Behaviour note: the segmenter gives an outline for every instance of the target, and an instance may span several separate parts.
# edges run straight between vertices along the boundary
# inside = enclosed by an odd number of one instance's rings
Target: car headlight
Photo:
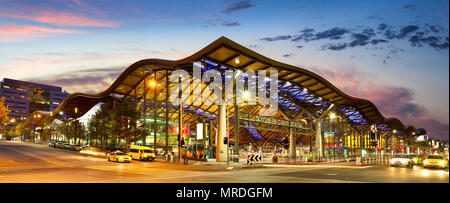
[[[393,158],[391,161],[392,164],[396,162],[395,161]]]
[[[426,160],[425,159],[424,164],[428,164],[429,162],[430,161]]]
[[[440,161],[439,164],[440,166],[444,166],[445,165],[445,161]]]

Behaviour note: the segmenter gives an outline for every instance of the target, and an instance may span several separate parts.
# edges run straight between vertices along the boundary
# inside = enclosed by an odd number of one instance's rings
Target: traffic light
[[[282,143],[283,141],[284,144],[288,144],[289,142],[287,138],[288,137],[283,137]]]
[[[374,140],[375,138],[375,132],[376,131],[372,130],[370,132],[370,139]]]
[[[228,137],[224,137],[224,144],[227,144],[228,142]]]
[[[283,137],[282,142],[284,146],[284,149],[289,149],[289,144],[288,146],[289,140],[288,141],[287,137]]]
[[[184,147],[185,146],[185,142],[183,137],[181,140],[181,147]]]

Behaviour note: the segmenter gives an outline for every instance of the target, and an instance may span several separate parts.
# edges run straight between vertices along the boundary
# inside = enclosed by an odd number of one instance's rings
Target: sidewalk
[[[336,168],[363,168],[372,167],[367,164],[357,164],[355,161],[351,162],[312,162],[282,162],[274,163],[270,161],[272,160],[267,158],[259,162],[255,162],[251,165],[247,164],[247,159],[239,159],[239,162],[235,162],[231,161],[227,164],[227,162],[218,162],[214,159],[207,159],[207,162],[193,161],[189,160],[188,164],[193,165],[208,165],[227,166],[230,168],[257,168],[280,167],[317,167],[326,168],[331,167]]]

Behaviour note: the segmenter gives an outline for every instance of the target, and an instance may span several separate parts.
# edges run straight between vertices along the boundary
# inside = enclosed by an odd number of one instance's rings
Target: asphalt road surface
[[[121,163],[109,162],[104,158],[93,157],[76,152],[52,148],[45,145],[17,142],[0,141],[0,183],[43,182],[47,183],[66,182],[79,182],[83,183],[96,182],[100,183],[107,182],[149,182],[156,183],[160,182],[169,183],[175,182],[180,183],[204,182],[209,183],[290,183],[294,182],[303,183],[346,183],[371,182],[394,183],[449,183],[449,170],[429,169],[424,169],[420,167],[408,168],[381,167],[339,166],[329,165],[278,167],[254,168],[243,168],[236,166],[232,167],[221,164],[193,165],[181,165],[163,161],[143,162],[134,160],[130,163]]]

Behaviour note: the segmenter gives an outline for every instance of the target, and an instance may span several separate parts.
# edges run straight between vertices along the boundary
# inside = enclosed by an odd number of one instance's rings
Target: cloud
[[[249,0],[245,0],[247,1],[237,1],[230,3],[228,7],[224,10],[221,12],[229,14],[233,12],[242,10],[249,9],[256,6],[254,3]]]
[[[383,20],[383,17],[377,16],[369,16],[368,19],[371,20]]]
[[[382,31],[386,29],[387,27],[388,26],[384,23],[378,25],[378,30]]]
[[[292,36],[288,35],[285,35],[281,36],[277,36],[272,38],[268,37],[262,38],[260,40],[269,42],[273,41],[288,40],[292,38]]]
[[[293,9],[297,10],[300,10],[305,8],[308,6],[303,5],[301,6],[299,6]]]
[[[291,40],[295,42],[300,40],[309,41],[314,37],[314,32],[315,30],[310,28],[306,28],[301,31],[300,30],[300,35],[295,35],[293,39]]]
[[[316,34],[314,40],[326,39],[335,40],[341,39],[343,35],[349,32],[348,30],[344,28],[340,28],[336,27],[337,28],[334,28],[320,32]]]
[[[34,9],[30,11],[24,10],[26,11],[11,13],[13,12],[0,12],[0,16],[18,19],[33,21],[48,24],[59,26],[86,27],[115,27],[120,25],[120,23],[115,21],[105,20],[101,20],[87,17],[77,14],[66,12],[62,12],[46,10],[40,10]]]
[[[408,41],[410,42],[412,46],[417,47],[422,47],[424,43],[425,44],[426,44],[436,49],[436,50],[447,49],[449,48],[449,42],[447,37],[446,40],[447,41],[442,41],[442,39],[438,37],[431,36],[427,37],[422,37],[419,35],[413,35],[415,36],[411,36]]]
[[[96,67],[98,68],[118,66],[128,66],[137,61],[148,58],[158,58],[172,60],[180,59],[185,57],[188,55],[180,51],[164,50],[153,50],[148,47],[144,48],[140,47],[127,47],[123,48],[111,48],[107,51],[103,50],[99,51],[95,50],[76,51],[68,52],[63,52],[49,49],[47,52],[28,54],[18,57],[7,58],[4,60],[0,61],[0,75],[3,77],[15,78],[20,79],[30,77],[35,77],[58,73],[65,70],[77,70]]]
[[[408,4],[404,6],[403,5],[403,9],[406,9],[415,10],[416,8],[417,7],[413,4]]]
[[[409,25],[407,26],[406,26],[402,28],[401,27],[400,33],[398,37],[398,38],[402,38],[407,36],[409,34],[419,29],[419,26],[413,25]]]
[[[75,30],[55,28],[51,28],[38,26],[26,25],[6,24],[1,26],[0,27],[0,42],[19,42],[37,38],[49,37],[57,35],[66,34],[81,34],[85,32]]]
[[[425,24],[424,26],[411,24],[395,29],[385,23],[382,23],[375,27],[375,28],[362,26],[358,26],[351,28],[336,27],[318,32],[311,28],[305,28],[296,35],[293,35],[290,39],[294,42],[327,41],[326,43],[321,45],[321,50],[325,50],[340,51],[348,48],[363,47],[369,45],[373,46],[381,44],[387,44],[388,53],[393,54],[403,50],[403,49],[397,47],[391,42],[394,40],[405,40],[409,41],[411,46],[416,47],[422,47],[423,45],[427,45],[437,50],[444,50],[449,48],[448,37],[438,36],[439,33],[445,33],[443,28],[441,26]],[[276,41],[277,38],[270,38],[266,37],[259,40],[270,41]],[[393,57],[389,55],[383,58],[383,62],[387,63],[387,60],[393,58]],[[328,42],[328,41],[338,41],[336,42]],[[290,35],[281,35],[284,36],[292,36]],[[280,38],[284,40],[288,38]]]
[[[24,80],[35,82],[53,85],[60,86],[65,90],[71,93],[79,92],[82,93],[99,93],[105,90],[117,79],[120,74],[124,71],[125,67],[111,67],[107,68],[90,69],[79,71],[81,70],[64,72],[62,73],[49,76],[33,78],[28,78]]]
[[[242,25],[238,22],[237,21],[233,22],[224,22],[223,21],[222,26],[233,27],[239,26]]]
[[[325,49],[337,51],[342,50],[346,48],[347,48],[347,44],[345,43],[341,44],[330,44],[326,45],[321,49]]]
[[[372,42],[370,41],[371,37],[375,36],[374,30],[370,28],[366,28],[360,33],[356,33],[352,34],[352,42],[350,42],[349,46],[351,47],[360,46],[364,46]]]
[[[221,19],[213,19],[204,23],[201,27],[204,28],[212,26],[217,26],[219,25],[227,27],[234,27],[241,26],[241,24],[239,22],[235,21],[228,21]]]

